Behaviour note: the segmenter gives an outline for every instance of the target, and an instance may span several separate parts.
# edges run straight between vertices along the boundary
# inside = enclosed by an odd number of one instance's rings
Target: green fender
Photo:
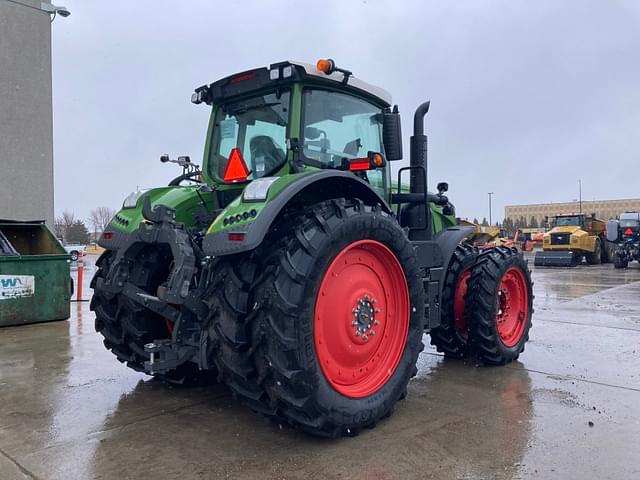
[[[135,206],[129,207],[124,207],[116,213],[102,235],[98,243],[104,248],[117,250],[122,242],[144,222],[142,211],[143,199],[149,198],[152,208],[160,204],[165,205],[175,210],[175,221],[186,226],[197,226],[201,229],[205,229],[213,209],[213,196],[206,192],[199,195],[197,190],[200,186],[169,186],[150,189],[140,193],[135,202]]]
[[[278,216],[290,202],[301,195],[305,195],[305,203],[309,204],[309,198],[313,203],[328,199],[344,197],[351,198],[358,198],[369,204],[379,204],[384,211],[392,213],[384,199],[365,182],[350,172],[328,169],[301,173],[278,178],[270,187],[265,201],[246,201],[242,195],[234,200],[214,221],[208,231],[203,242],[204,253],[213,256],[224,256],[253,250],[260,244]]]

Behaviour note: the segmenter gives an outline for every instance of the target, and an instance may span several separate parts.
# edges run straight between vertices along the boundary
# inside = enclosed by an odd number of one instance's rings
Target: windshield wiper
[[[263,109],[279,105],[281,105],[281,102],[274,102],[270,103],[266,103],[258,105],[241,105],[236,108],[231,108],[227,107],[225,112],[231,115],[243,114],[249,111],[254,110]]]

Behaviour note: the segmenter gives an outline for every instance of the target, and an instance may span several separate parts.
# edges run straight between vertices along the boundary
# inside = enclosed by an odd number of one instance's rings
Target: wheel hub
[[[318,289],[314,311],[314,344],[318,362],[327,381],[338,392],[348,397],[359,398],[372,394],[386,383],[395,370],[404,351],[409,325],[409,298],[407,284],[402,267],[392,251],[385,245],[375,240],[364,239],[352,242],[339,251],[326,268]]]
[[[357,299],[356,306],[352,309],[353,317],[351,324],[354,328],[354,335],[361,338],[363,341],[367,342],[370,336],[374,336],[376,332],[373,327],[377,326],[381,323],[376,318],[376,313],[380,313],[380,308],[375,307],[376,299],[371,297],[367,294],[364,294],[364,296]]]
[[[496,305],[496,325],[498,334],[501,340],[506,346],[511,347],[517,344],[520,339],[525,328],[526,316],[528,305],[528,297],[525,280],[521,272],[515,268],[511,267],[504,274],[500,282],[497,294]]]

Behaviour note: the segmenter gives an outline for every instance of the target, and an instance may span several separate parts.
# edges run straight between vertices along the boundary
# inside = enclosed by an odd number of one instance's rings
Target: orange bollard
[[[77,263],[77,271],[76,294],[76,301],[81,303],[82,299],[83,273],[83,265],[82,252],[79,252],[79,257]]]

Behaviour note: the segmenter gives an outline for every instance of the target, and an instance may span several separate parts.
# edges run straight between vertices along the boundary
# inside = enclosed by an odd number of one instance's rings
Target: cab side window
[[[306,90],[303,95],[303,109],[304,113],[303,128],[304,137],[303,152],[305,157],[320,163],[327,167],[332,168],[339,166],[344,158],[348,159],[367,156],[368,151],[382,152],[382,130],[381,117],[382,109],[369,102],[344,94],[322,90]]]

